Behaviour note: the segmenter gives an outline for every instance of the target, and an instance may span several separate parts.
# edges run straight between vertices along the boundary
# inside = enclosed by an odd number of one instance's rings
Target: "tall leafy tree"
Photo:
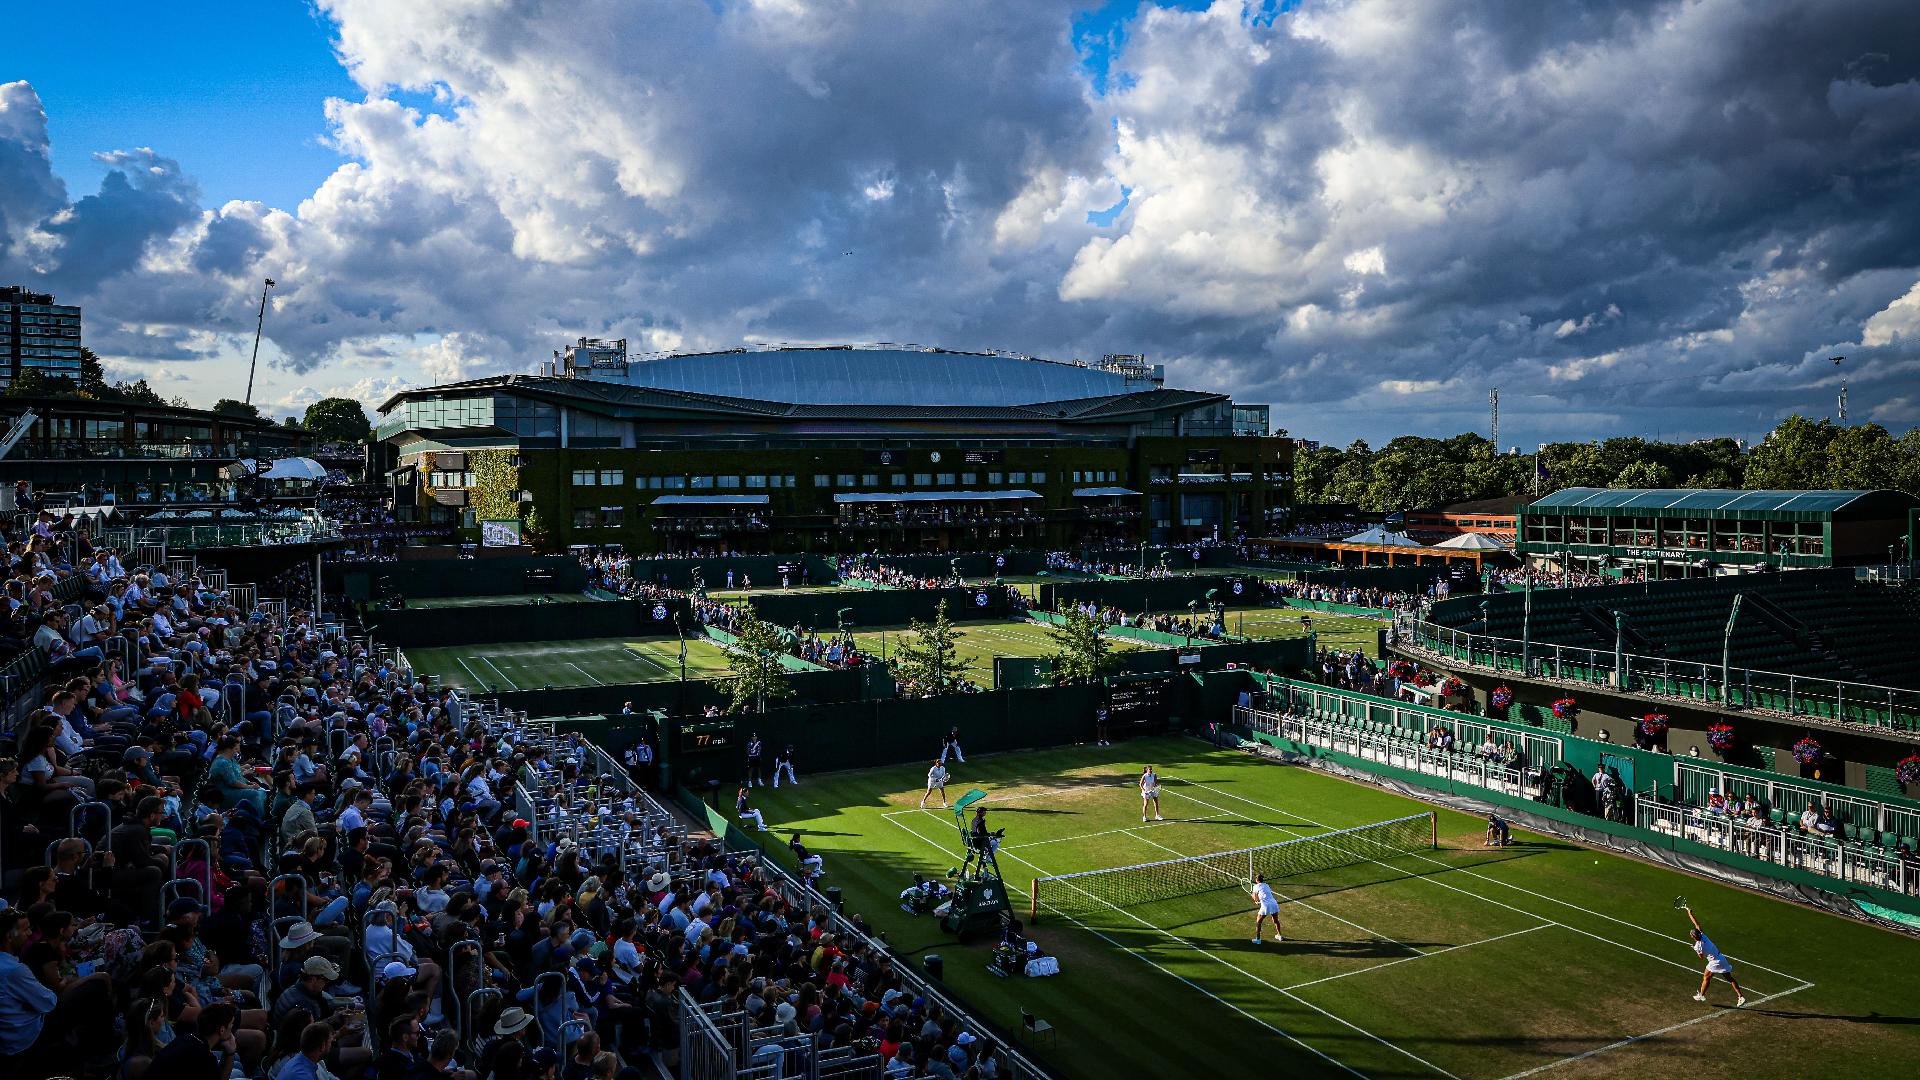
[[[1050,659],[1055,677],[1071,682],[1083,683],[1097,680],[1113,667],[1115,659],[1111,645],[1105,634],[1107,623],[1076,607],[1070,606],[1062,613],[1063,623],[1047,625],[1046,632],[1056,647]]]
[[[929,693],[944,694],[960,690],[967,681],[968,665],[959,655],[957,645],[959,633],[948,615],[946,602],[942,600],[937,607],[934,619],[930,623],[910,622],[909,633],[900,638],[888,661],[895,676],[900,682],[912,684]]]
[[[1656,462],[1648,460],[1630,462],[1617,474],[1610,486],[1625,489],[1652,489],[1672,487],[1672,477],[1664,466]]]
[[[371,433],[371,425],[364,407],[358,400],[340,397],[329,397],[316,402],[305,411],[304,426],[321,439],[338,442],[357,442],[365,440]]]
[[[778,658],[784,651],[784,636],[780,628],[759,618],[750,603],[744,605],[731,631],[738,643],[728,647],[729,665],[735,677],[723,684],[729,696],[728,713],[765,712],[770,702],[789,697],[795,693]]]
[[[254,419],[260,419],[260,412],[257,406],[236,399],[222,398],[214,403],[211,411],[219,414]]]
[[[1810,489],[1824,486],[1828,465],[1827,450],[1839,433],[1830,420],[1812,421],[1796,414],[1783,420],[1748,456],[1745,479],[1747,487],[1766,489]]]

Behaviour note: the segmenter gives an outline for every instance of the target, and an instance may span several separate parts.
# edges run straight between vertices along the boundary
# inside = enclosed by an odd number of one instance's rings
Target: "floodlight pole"
[[[1624,672],[1624,632],[1627,616],[1622,610],[1616,609],[1611,612],[1614,618],[1616,634],[1615,653],[1615,670],[1616,688],[1623,691],[1627,688]]]
[[[257,364],[257,358],[264,325],[264,312],[267,300],[268,290],[276,285],[275,279],[265,278],[263,286],[257,319],[256,336],[252,351],[249,370],[249,377],[244,402],[250,405]]]
[[[1530,623],[1533,586],[1531,574],[1523,576],[1523,623],[1522,627],[1521,652],[1523,675],[1530,676]]]
[[[1730,696],[1730,660],[1731,640],[1744,597],[1744,593],[1735,593],[1728,620],[1725,625],[1723,640],[1722,685],[1723,707],[1732,707]]]

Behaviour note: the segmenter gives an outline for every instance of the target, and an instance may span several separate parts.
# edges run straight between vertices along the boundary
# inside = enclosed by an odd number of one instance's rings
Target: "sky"
[[[1830,416],[1844,378],[1852,419],[1904,431],[1920,423],[1920,7],[1907,0],[1643,0],[1606,5],[1306,0],[973,0],[969,3],[771,0],[478,3],[473,0],[221,0],[174,6],[84,1],[11,8],[0,48],[0,282],[29,284],[86,307],[86,339],[119,378],[142,378],[202,405],[243,392],[262,277],[274,277],[257,399],[277,415],[338,393],[376,404],[395,389],[533,368],[576,336],[627,337],[635,351],[722,348],[749,342],[908,341],[1068,358],[1143,352],[1177,385],[1273,404],[1275,425],[1323,442],[1486,429],[1488,391],[1500,390],[1502,445],[1620,435],[1755,438],[1789,413]]]

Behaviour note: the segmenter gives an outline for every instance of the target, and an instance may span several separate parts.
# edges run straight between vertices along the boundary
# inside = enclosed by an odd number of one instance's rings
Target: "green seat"
[[[1882,848],[1886,850],[1891,851],[1897,847],[1898,837],[1894,831],[1888,830],[1880,833],[1879,843]]]
[[[1860,832],[1858,826],[1847,822],[1843,827],[1845,837],[1848,841],[1857,842],[1860,838]]]
[[[1775,825],[1781,825],[1784,820],[1784,812],[1780,809],[1775,808],[1769,811],[1768,817],[1770,822]]]

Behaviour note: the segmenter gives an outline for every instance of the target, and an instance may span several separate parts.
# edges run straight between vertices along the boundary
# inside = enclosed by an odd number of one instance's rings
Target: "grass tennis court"
[[[986,972],[987,945],[958,946],[929,918],[900,913],[895,897],[916,872],[938,877],[960,861],[952,817],[917,809],[926,770],[921,765],[807,776],[799,787],[755,792],[781,859],[792,832],[826,861],[826,879],[904,955],[942,954],[948,984],[1008,1032],[1019,1028],[1021,1007],[1055,1025],[1058,1045],[1040,1054],[1063,1077],[1326,1076],[1499,1078],[1625,1076],[1648,1078],[1847,1076],[1910,1077],[1920,1044],[1920,941],[1676,872],[1522,832],[1512,848],[1485,849],[1481,819],[1440,811],[1440,847],[1271,881],[1282,902],[1285,942],[1252,946],[1250,903],[1236,888],[1081,914],[1079,925],[1045,911],[1034,933],[1063,966],[1059,978],[1001,980]],[[1009,830],[999,858],[1012,895],[1023,896],[1032,878],[1249,847],[1422,812],[1429,807],[1374,788],[1173,737],[994,757],[956,765],[948,794],[986,790],[992,825]],[[1715,983],[1708,1005],[1691,1001],[1700,972],[1675,895],[1685,894],[1747,988],[1749,1007],[1734,1011],[1725,983]],[[1148,759],[1162,771],[1164,822],[1141,823],[1134,780]]]
[[[438,675],[445,684],[477,690],[513,690],[672,681],[679,678],[679,640],[674,638],[627,641],[616,637],[563,642],[509,643],[406,649],[406,655],[417,673]],[[730,676],[726,654],[710,640],[687,639],[687,678],[696,679]]]
[[[590,602],[595,599],[583,593],[556,592],[548,594],[522,594],[425,598],[408,598],[407,603],[408,608],[427,609],[444,609],[512,606],[554,602],[572,603],[577,602]]]
[[[958,655],[968,667],[968,676],[975,682],[990,686],[992,678],[992,659],[997,656],[1014,657],[1039,657],[1052,655],[1058,648],[1041,625],[1024,621],[984,622],[956,622]],[[857,630],[853,635],[862,652],[881,656],[884,650],[890,656],[893,643],[910,632],[905,625]],[[1142,646],[1137,643],[1115,638],[1110,640],[1116,651],[1129,651]]]
[[[1358,650],[1369,656],[1378,657],[1378,631],[1386,625],[1382,621],[1361,617],[1324,614],[1296,608],[1251,608],[1228,610],[1227,625],[1230,632],[1254,638],[1287,638],[1305,636],[1300,618],[1304,614],[1311,618],[1313,631],[1320,645],[1342,651]]]

